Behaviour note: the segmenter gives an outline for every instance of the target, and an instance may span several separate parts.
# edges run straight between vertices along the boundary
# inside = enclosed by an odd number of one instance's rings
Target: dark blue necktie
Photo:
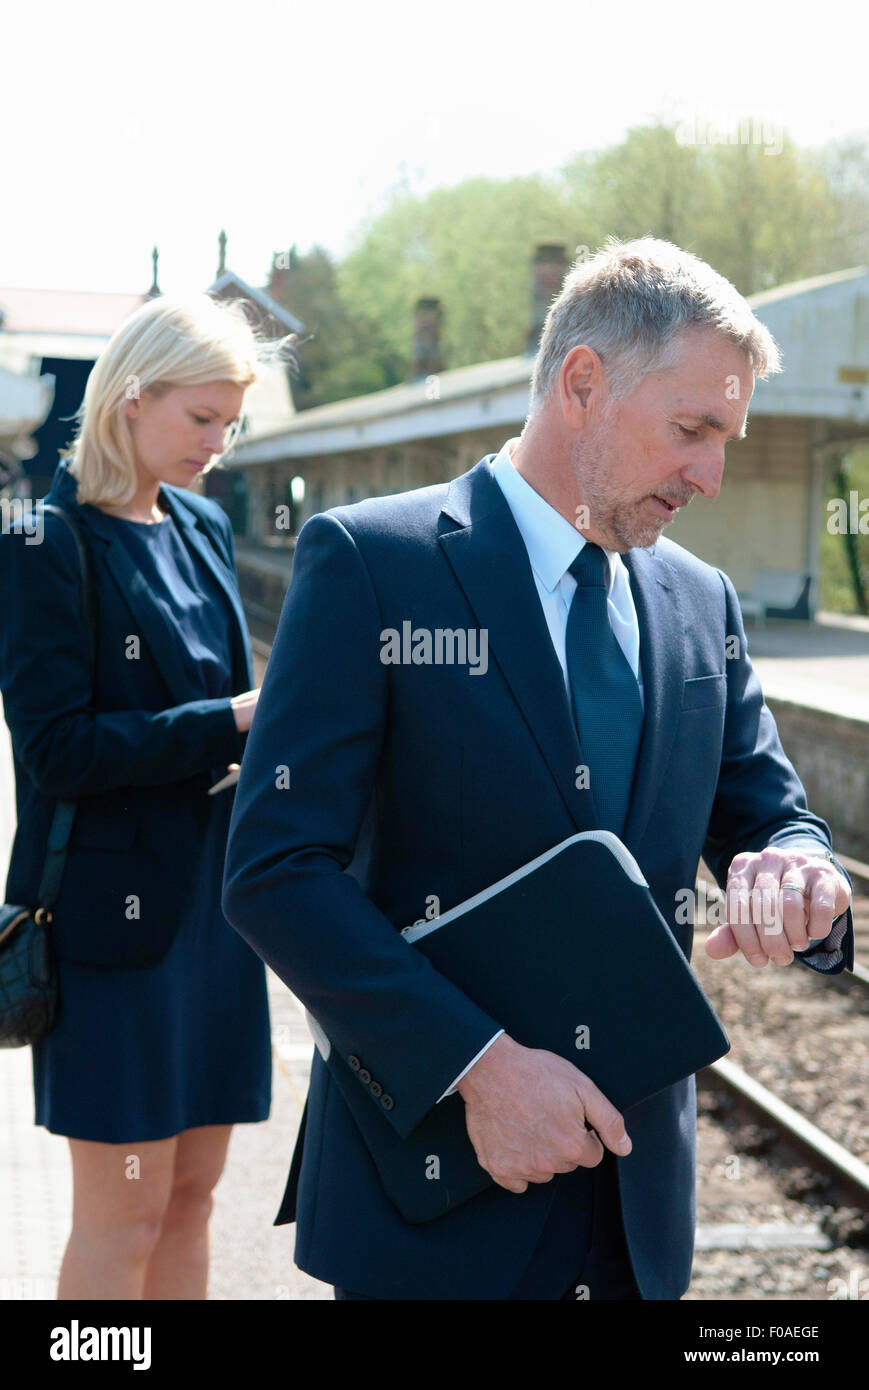
[[[633,777],[642,730],[643,710],[636,678],[612,630],[607,609],[607,556],[597,544],[587,542],[568,570],[578,583],[568,614],[566,633],[566,662],[575,723],[589,771],[589,785],[597,813],[598,827],[621,835],[627,819]]]

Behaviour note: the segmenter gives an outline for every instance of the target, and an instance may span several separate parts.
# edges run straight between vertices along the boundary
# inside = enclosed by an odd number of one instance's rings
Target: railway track
[[[698,1085],[724,1091],[753,1119],[773,1128],[781,1137],[785,1146],[809,1162],[814,1169],[831,1179],[848,1204],[869,1212],[869,1166],[740,1067],[724,1057],[698,1075]]]
[[[697,943],[693,962],[733,1041],[733,1053],[698,1074],[698,1241],[690,1298],[866,1298],[866,1250],[869,1245],[869,1170],[865,1118],[865,1083],[869,1068],[869,1026],[864,1003],[869,974],[858,960],[856,970],[828,978],[801,968],[719,971]],[[842,858],[853,882],[857,953],[867,957],[869,866]],[[721,1178],[734,1163],[741,1180],[734,1184]],[[703,881],[707,904],[721,892]],[[771,1037],[776,1039],[778,1056],[767,1051]]]
[[[863,962],[869,959],[869,866],[840,856],[854,886],[855,970],[828,978],[800,967],[754,971],[740,961],[712,963],[701,948],[704,922],[698,919],[693,963],[732,1040],[732,1053],[698,1074],[698,1223],[694,1265],[687,1299],[817,1300],[868,1298],[867,1255],[869,1240],[869,1154],[865,1118],[866,1077],[869,1073],[869,1024],[864,1003],[869,976]],[[698,876],[698,904],[722,899],[720,889]]]

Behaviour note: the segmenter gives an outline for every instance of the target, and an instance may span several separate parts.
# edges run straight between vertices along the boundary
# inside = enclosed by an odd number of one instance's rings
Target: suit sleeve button
[[[348,1056],[348,1063],[352,1070],[359,1072],[361,1064],[359,1058],[354,1055]]]
[[[372,1081],[370,1084],[370,1090],[373,1096],[380,1098],[382,1094],[382,1087],[377,1081]]]
[[[380,1098],[381,1105],[386,1110],[391,1110],[394,1106],[394,1099],[389,1095],[385,1093]]]
[[[363,1068],[358,1073],[358,1079],[365,1084],[368,1084],[371,1080],[371,1075],[369,1071]]]

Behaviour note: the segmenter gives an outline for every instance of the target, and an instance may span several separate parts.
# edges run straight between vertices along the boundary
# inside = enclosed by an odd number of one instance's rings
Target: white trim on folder
[[[596,830],[579,833],[570,837],[472,897],[459,904],[432,920],[414,924],[402,930],[401,935],[409,942],[415,942],[491,898],[541,866],[573,844],[584,841],[596,841],[604,845],[614,856],[628,877],[637,884],[648,887],[647,881],[631,853],[616,835],[606,830]]]

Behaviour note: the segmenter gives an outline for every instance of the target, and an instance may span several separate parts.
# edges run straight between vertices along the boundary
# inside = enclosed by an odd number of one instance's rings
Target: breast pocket
[[[683,711],[707,708],[719,708],[725,705],[727,689],[725,674],[714,674],[706,676],[688,679],[684,681],[681,707]]]

